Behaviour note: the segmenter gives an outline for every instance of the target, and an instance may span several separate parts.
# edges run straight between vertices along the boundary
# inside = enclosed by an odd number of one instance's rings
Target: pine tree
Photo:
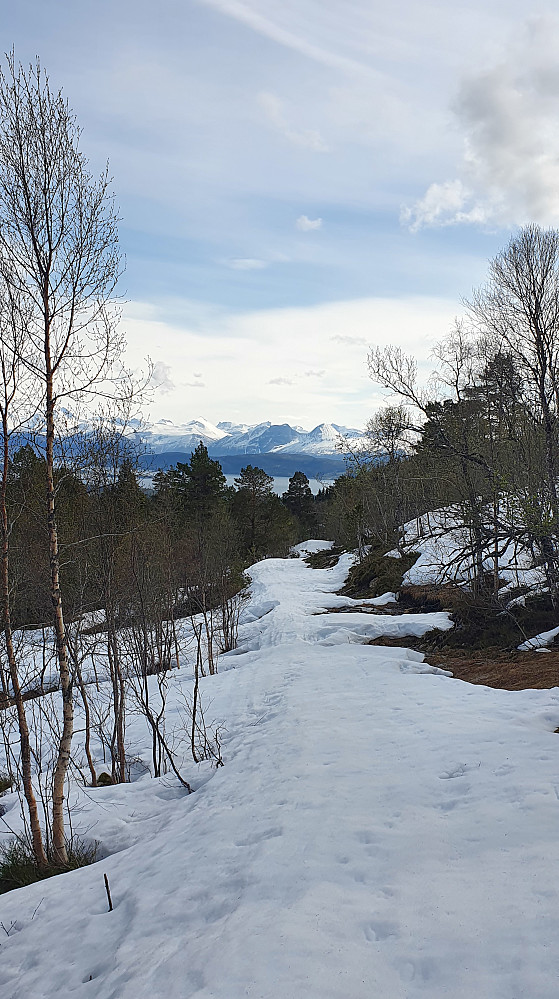
[[[185,468],[186,481],[185,486],[185,497],[187,506],[190,512],[198,515],[207,516],[215,512],[225,495],[226,479],[219,462],[210,458],[206,447],[201,440],[199,444],[191,456],[191,461]]]
[[[295,525],[289,513],[279,498],[272,491],[274,478],[257,466],[247,465],[234,481],[237,488],[232,505],[233,514],[239,526],[245,550],[255,559],[268,555],[284,554],[295,539]]]
[[[306,474],[297,470],[289,480],[288,490],[283,494],[282,499],[289,512],[298,520],[300,527],[300,534],[306,538],[312,534],[316,521],[313,495]]]

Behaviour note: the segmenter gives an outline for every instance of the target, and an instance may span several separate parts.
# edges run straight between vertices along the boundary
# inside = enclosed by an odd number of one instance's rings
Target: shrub
[[[24,841],[20,839],[11,840],[8,844],[0,847],[0,894],[44,879],[92,864],[96,858],[98,847],[97,842],[87,844],[75,837],[67,847],[68,859],[68,864],[63,866],[50,864],[45,868],[37,868],[30,846]]]
[[[420,554],[416,552],[406,553],[399,558],[387,556],[384,548],[374,548],[359,562],[350,568],[346,584],[340,592],[344,595],[359,598],[379,596],[387,592],[395,592],[399,590],[405,573],[414,565]]]
[[[318,569],[331,568],[337,564],[341,555],[347,550],[342,547],[334,546],[330,548],[320,550],[316,552],[308,554],[304,557],[304,561],[312,568]]]
[[[0,773],[0,795],[10,791],[13,785],[13,780],[6,774]]]
[[[114,781],[110,774],[105,771],[100,773],[97,777],[97,787],[109,786],[113,785]]]

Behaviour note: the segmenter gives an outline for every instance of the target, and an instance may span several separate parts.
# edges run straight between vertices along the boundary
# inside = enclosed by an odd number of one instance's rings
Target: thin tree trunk
[[[10,606],[9,581],[9,536],[6,499],[9,452],[8,443],[8,429],[4,413],[3,424],[3,464],[0,494],[2,541],[2,549],[0,566],[2,594],[3,628],[9,669],[18,721],[23,785],[25,799],[28,807],[34,859],[39,868],[45,868],[48,862],[44,847],[36,799],[32,783],[30,742],[28,725],[20,683],[13,641]]]
[[[89,703],[86,688],[80,666],[77,660],[77,654],[76,652],[75,668],[84,710],[85,730],[84,748],[90,772],[92,785],[93,787],[97,787],[97,777],[90,746],[91,736],[91,724]]]
[[[546,463],[547,479],[554,531],[557,532],[559,521],[559,503],[555,476],[556,472],[556,465],[554,431],[553,420],[545,394],[545,388],[540,385],[540,403],[542,407],[544,418],[544,428],[546,447]],[[558,582],[556,546],[553,535],[542,539],[541,549],[544,555],[551,598],[554,606],[557,600]]]
[[[195,680],[193,693],[192,710],[191,739],[191,751],[194,762],[198,763],[199,759],[196,747],[196,718],[198,703],[200,669],[202,660],[201,639],[201,626],[198,631],[195,626],[194,629],[197,641],[197,648],[195,668]]]
[[[50,329],[47,304],[45,300],[45,358],[47,375],[46,382],[46,473],[47,495],[47,521],[49,544],[49,557],[51,577],[51,597],[54,619],[54,627],[60,682],[63,704],[63,720],[53,781],[52,827],[53,861],[62,866],[68,864],[64,824],[64,794],[66,778],[70,762],[74,720],[73,693],[65,628],[60,578],[58,534],[55,505],[54,466],[54,407],[53,374],[50,357]]]
[[[105,607],[107,630],[107,651],[112,689],[113,701],[113,729],[110,743],[112,774],[113,780],[117,783],[124,783],[126,779],[125,736],[125,694],[116,626],[114,606],[111,593],[106,594]]]
[[[499,495],[494,493],[493,504],[493,585],[495,596],[499,591],[499,537],[498,528],[499,506]]]

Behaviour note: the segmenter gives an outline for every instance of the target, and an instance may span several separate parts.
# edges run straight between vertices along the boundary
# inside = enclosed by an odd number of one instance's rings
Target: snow
[[[403,585],[441,584],[450,581],[467,584],[473,577],[472,557],[465,553],[471,550],[470,531],[460,523],[460,513],[450,507],[427,513],[405,524],[402,530],[400,550],[392,550],[386,554],[393,558],[401,558],[402,551],[418,553],[419,557],[414,564],[403,576]],[[545,576],[542,568],[532,568],[532,558],[529,551],[518,549],[511,543],[499,552],[499,576],[504,584],[500,592],[505,593],[509,588],[528,587],[533,593],[541,591],[545,586]],[[489,540],[483,569],[491,573],[494,567],[492,544]]]
[[[180,449],[192,450],[202,440],[208,447],[210,454],[219,455],[237,453],[243,454],[276,453],[341,456],[338,445],[342,437],[347,438],[346,450],[358,446],[362,441],[363,433],[358,429],[341,427],[325,423],[309,431],[286,424],[277,425],[267,421],[252,425],[223,421],[215,426],[203,417],[176,426],[170,420],[162,419],[141,429],[141,436],[154,453]]]
[[[206,445],[227,439],[229,435],[226,431],[215,426],[205,419],[201,417],[177,426],[167,419],[162,419],[155,423],[143,426],[140,431],[140,436],[155,453],[180,450],[193,451],[201,439]]]
[[[160,427],[164,428],[165,434],[169,437],[200,434],[205,438],[209,440],[218,440],[228,435],[223,429],[215,426],[203,417],[198,417],[184,424],[176,425],[171,421],[163,418],[151,426],[151,432],[159,430]]]
[[[173,778],[141,777],[131,785],[79,791],[73,826],[100,841],[105,858],[93,866],[0,897],[1,942],[0,991],[3,999],[84,995],[104,999],[406,999],[553,999],[557,996],[559,911],[556,872],[559,862],[559,781],[557,774],[559,691],[503,691],[464,684],[428,666],[419,652],[363,644],[377,627],[409,634],[450,625],[445,615],[368,615],[325,611],[348,606],[348,599],[336,596],[352,558],[345,555],[334,569],[313,570],[301,559],[267,560],[252,567],[252,597],[244,612],[237,651],[222,658],[219,674],[201,681],[213,717],[225,723],[223,769],[184,763],[183,772],[197,790],[188,796]],[[171,678],[170,713],[192,680],[187,664]],[[149,741],[138,718],[130,734],[141,757]],[[108,913],[102,874],[109,879],[115,911]],[[17,826],[15,805],[4,817]]]
[[[309,486],[314,496],[321,490],[331,485],[334,480],[332,477],[326,477],[316,478],[311,475],[309,470],[308,478]],[[282,476],[274,475],[272,488],[273,492],[280,496],[288,490],[290,479],[288,475]],[[239,473],[234,474],[225,474],[227,485],[235,487],[235,479],[238,479]],[[153,477],[150,475],[149,480],[148,488],[152,488],[153,484]],[[250,455],[247,461],[250,462]]]
[[[517,647],[519,651],[526,651],[543,649],[550,644],[557,635],[559,635],[559,627],[555,628],[539,634],[528,640],[527,640]]]
[[[340,454],[357,449],[362,445],[363,433],[353,428],[342,428],[328,423],[324,423],[317,426],[310,432],[300,431],[299,436],[289,443],[276,446],[272,450],[278,453],[302,453],[318,455]]]

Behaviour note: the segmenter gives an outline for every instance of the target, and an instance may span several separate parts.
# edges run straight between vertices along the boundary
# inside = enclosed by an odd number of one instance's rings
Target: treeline
[[[322,520],[336,540],[365,552],[368,546],[400,547],[402,524],[435,509],[447,508],[446,522],[440,519],[437,528],[441,535],[450,530],[461,540],[446,565],[446,578],[468,572],[472,592],[480,598],[499,595],[502,565],[516,564],[536,569],[554,608],[557,604],[559,584],[559,232],[532,225],[520,230],[490,265],[487,284],[471,296],[466,317],[433,351],[435,366],[428,383],[418,381],[416,361],[394,346],[373,348],[369,356],[370,376],[393,394],[394,399],[368,423],[368,453],[354,454],[349,474],[339,479],[328,495],[328,516]]]
[[[109,591],[118,623],[133,618],[133,568],[139,559],[154,579],[163,578],[174,596],[175,616],[182,610],[217,605],[229,594],[237,592],[243,583],[243,569],[261,557],[286,555],[291,545],[312,533],[316,508],[306,475],[296,471],[282,499],[273,492],[273,477],[251,464],[242,469],[233,486],[228,486],[219,462],[211,459],[201,442],[187,462],[155,474],[152,491],[143,490],[126,439],[114,436],[99,453],[92,444],[87,454],[87,468],[80,470],[64,464],[55,468],[55,487],[60,561],[63,568],[66,617],[70,620],[106,608]],[[52,625],[48,548],[45,543],[44,512],[45,459],[29,443],[17,450],[8,462],[6,508],[10,534],[10,591],[11,619],[13,627],[38,627]],[[177,593],[190,594],[178,602]]]

